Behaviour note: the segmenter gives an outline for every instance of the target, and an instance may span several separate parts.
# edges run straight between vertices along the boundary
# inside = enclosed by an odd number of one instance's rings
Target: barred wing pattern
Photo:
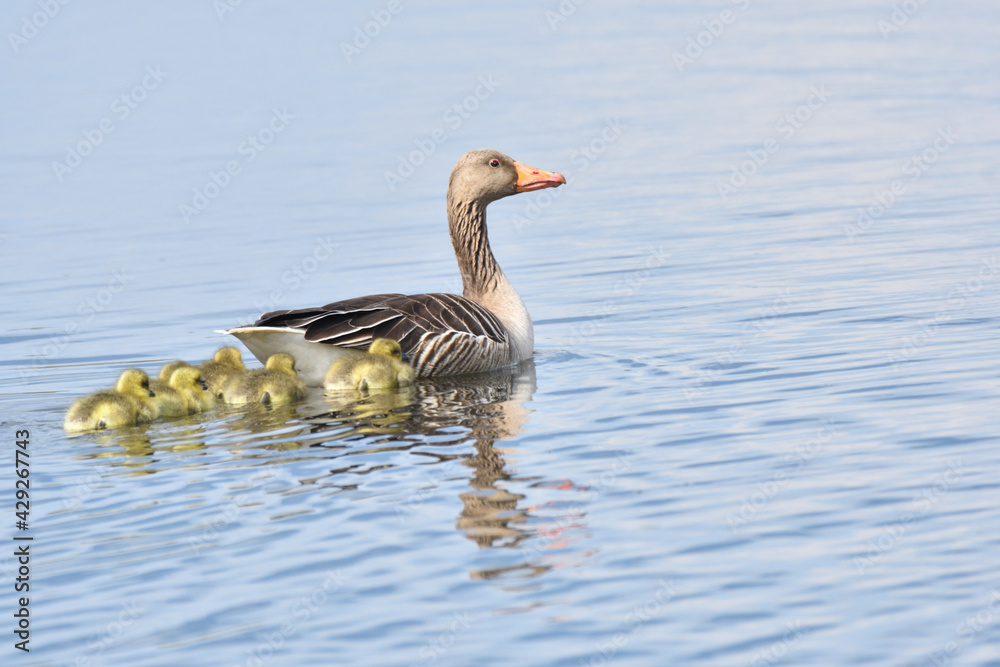
[[[374,338],[389,338],[399,341],[404,355],[412,365],[418,377],[471,373],[498,368],[513,362],[510,335],[497,318],[489,311],[470,299],[445,293],[415,295],[383,294],[354,298],[315,308],[276,311],[264,314],[254,323],[255,327],[288,328],[302,330],[307,341],[365,350]]]

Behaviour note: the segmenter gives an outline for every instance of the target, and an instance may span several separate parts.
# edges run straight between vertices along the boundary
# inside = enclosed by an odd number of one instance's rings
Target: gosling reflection
[[[105,459],[105,458],[116,459],[120,466],[126,468],[142,469],[148,467],[148,463],[155,453],[152,441],[146,433],[145,429],[137,428],[128,431],[121,431],[113,433],[104,432],[97,434],[94,438],[97,447],[90,453],[84,456],[86,458]],[[148,469],[141,471],[148,474]]]
[[[136,427],[126,430],[99,433],[94,436],[95,448],[82,455],[83,458],[108,459],[114,466],[129,470],[134,474],[152,474],[158,471],[156,464],[159,457],[167,453],[196,454],[205,453],[207,447],[200,429],[174,426],[168,437],[153,439],[146,427]]]
[[[482,580],[537,577],[573,557],[565,551],[586,524],[579,507],[570,507],[543,489],[562,489],[561,481],[530,478],[510,466],[515,451],[502,444],[520,436],[532,412],[526,406],[536,390],[535,363],[529,359],[516,368],[471,376],[422,380],[396,391],[339,392],[329,395],[313,390],[300,403],[281,405],[216,406],[213,410],[149,429],[136,427],[96,436],[98,444],[93,457],[114,457],[140,475],[157,471],[165,453],[199,456],[224,446],[230,457],[257,465],[281,467],[291,460],[316,462],[317,456],[327,455],[319,477],[297,480],[289,487],[349,491],[361,486],[359,476],[377,474],[394,468],[423,476],[430,484],[408,479],[396,488],[394,506],[400,522],[422,521],[420,514],[430,509],[429,499],[446,501],[457,530],[482,549],[510,550],[499,566],[471,571],[471,578]],[[446,494],[443,487],[457,484],[459,488]],[[460,510],[454,501],[454,494],[461,502]]]
[[[499,488],[497,484],[512,479],[504,458],[505,451],[495,445],[498,440],[512,439],[522,432],[530,413],[524,404],[531,399],[536,387],[534,362],[527,360],[514,369],[470,376],[424,380],[395,392],[326,396],[331,412],[309,419],[315,424],[313,432],[325,434],[321,446],[346,449],[355,438],[365,437],[366,450],[412,450],[414,454],[446,460],[460,458],[473,472],[468,484],[472,490],[458,495],[463,505],[456,527],[482,548],[514,547],[532,536],[531,532],[517,526],[526,524],[527,512],[518,506],[525,497]],[[453,455],[439,453],[442,446],[468,446],[470,438],[475,451],[471,456],[465,453]],[[434,444],[434,451],[420,451],[429,441]],[[480,579],[483,573],[474,573]]]
[[[326,403],[334,409],[319,419],[325,429],[330,428],[336,432],[330,435],[325,444],[333,442],[365,436],[380,435],[406,435],[408,425],[416,412],[420,401],[416,387],[411,385],[394,390],[344,391],[326,395]],[[317,421],[316,417],[309,421]]]

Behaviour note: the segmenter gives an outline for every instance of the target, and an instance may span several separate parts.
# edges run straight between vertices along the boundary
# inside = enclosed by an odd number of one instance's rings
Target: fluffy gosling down
[[[182,367],[190,367],[190,364],[181,360],[177,360],[167,363],[162,367],[158,376],[158,379],[163,382],[168,382],[175,371]]]
[[[236,347],[227,346],[219,349],[212,360],[205,361],[198,366],[212,396],[222,399],[224,390],[233,379],[247,372],[242,360],[240,351]]]
[[[206,411],[212,408],[216,403],[215,397],[210,393],[199,369],[189,365],[185,365],[177,368],[171,375],[168,383],[182,394],[187,402],[189,414]]]
[[[305,397],[307,392],[305,384],[298,376],[294,369],[295,359],[287,353],[277,353],[268,358],[265,368],[252,370],[232,378],[223,390],[223,398],[227,403],[238,405],[251,403],[280,404],[289,403]]]
[[[127,369],[121,375],[114,389],[100,391],[82,398],[75,402],[68,412],[64,422],[64,428],[68,431],[87,431],[101,429],[118,428],[153,421],[158,417],[158,410],[151,400],[156,394],[150,389],[150,380],[146,373],[138,369]]]
[[[157,380],[150,380],[150,388],[153,394],[152,403],[156,406],[159,417],[174,417],[188,415],[187,403],[182,394],[167,383]]]
[[[215,402],[202,379],[200,370],[182,362],[173,362],[160,371],[160,380],[151,381],[150,385],[157,397],[152,400],[159,408],[159,414],[164,417],[183,416],[203,411],[213,406]],[[164,381],[163,377],[167,374],[171,366],[175,368]]]
[[[395,340],[384,338],[376,338],[371,344],[367,352],[339,359],[330,366],[325,377],[324,386],[327,391],[356,390],[360,391],[377,390],[393,390],[412,384],[414,380],[414,372],[411,366],[402,361],[401,345]]]

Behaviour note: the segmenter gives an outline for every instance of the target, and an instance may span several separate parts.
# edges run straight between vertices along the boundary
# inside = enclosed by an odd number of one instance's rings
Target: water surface
[[[211,2],[68,4],[3,56],[0,159],[4,433],[31,430],[32,652],[23,656],[6,640],[3,664],[73,665],[469,665],[1000,664],[998,357],[999,70],[996,5],[985,1],[929,2],[894,20],[894,4],[860,2],[788,3],[521,3],[458,9],[448,3],[407,4],[386,20],[387,3],[338,8],[254,1],[219,15]],[[489,207],[492,246],[536,321],[536,355],[519,367],[479,377],[422,382],[410,392],[353,402],[314,396],[294,407],[229,409],[122,431],[66,438],[60,422],[75,397],[110,384],[123,368],[206,358],[225,340],[215,333],[275,308],[316,305],[364,293],[460,290],[443,214],[447,175],[462,152],[492,146],[526,163],[568,174],[566,187],[508,198]],[[0,9],[0,26],[17,34],[41,5],[16,1]],[[341,47],[379,16],[386,24],[356,53]],[[9,624],[15,562],[0,560]],[[0,477],[13,488],[10,456]]]

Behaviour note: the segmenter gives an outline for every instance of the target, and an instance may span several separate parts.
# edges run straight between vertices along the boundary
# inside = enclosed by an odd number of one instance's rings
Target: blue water
[[[517,2],[494,6],[394,3],[220,3],[5,3],[0,10],[4,39],[0,85],[0,224],[3,463],[0,474],[8,511],[0,570],[5,664],[46,665],[945,665],[1000,665],[1000,437],[998,330],[1000,170],[1000,9],[992,2]],[[462,152],[495,147],[528,164],[567,174],[566,187],[507,198],[489,207],[492,248],[536,321],[536,355],[519,367],[484,376],[421,383],[411,391],[354,404],[312,396],[287,409],[231,408],[138,428],[67,438],[60,424],[74,398],[112,383],[122,368],[208,358],[226,339],[213,331],[249,321],[265,310],[316,305],[365,293],[460,290],[443,214],[448,173]],[[31,653],[14,649],[14,438],[18,428],[31,432]]]

